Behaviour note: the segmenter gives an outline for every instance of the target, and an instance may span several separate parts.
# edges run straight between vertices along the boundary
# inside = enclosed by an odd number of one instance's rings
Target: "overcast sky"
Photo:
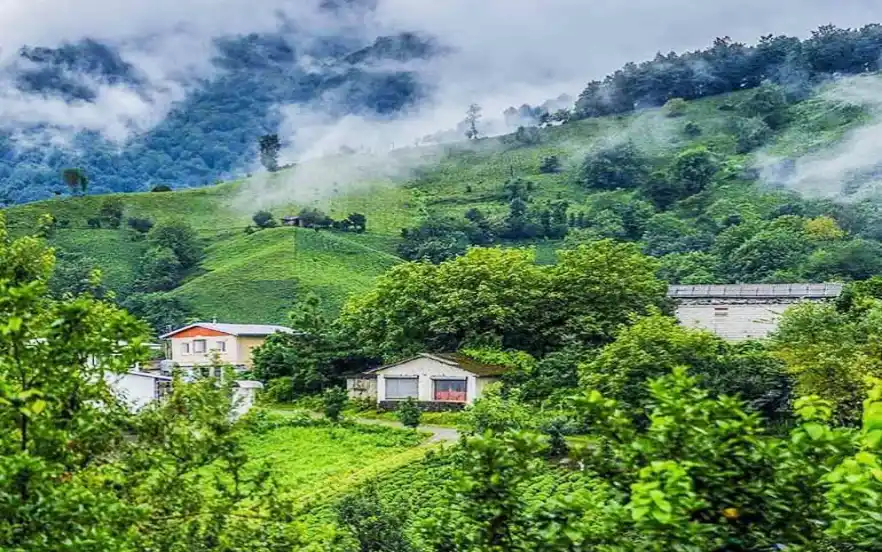
[[[565,91],[575,96],[588,80],[599,78],[628,61],[642,61],[659,51],[694,49],[708,45],[715,36],[729,35],[738,40],[753,42],[763,33],[805,35],[825,22],[851,27],[882,20],[882,2],[867,0],[741,0],[734,2],[702,0],[380,0],[376,14],[361,21],[348,21],[368,38],[395,31],[416,30],[431,33],[458,52],[425,70],[438,85],[445,99],[440,109],[478,100],[492,113],[514,103],[537,102]],[[0,0],[0,64],[11,59],[22,45],[53,45],[86,37],[123,45],[124,54],[150,76],[156,92],[155,104],[144,105],[123,90],[105,89],[99,107],[86,107],[73,114],[57,103],[47,105],[0,90],[0,118],[63,120],[110,133],[126,134],[125,117],[132,117],[141,128],[154,123],[181,92],[170,85],[178,74],[210,71],[211,38],[221,35],[273,30],[281,13],[312,31],[332,32],[330,19],[317,13],[318,0]],[[148,50],[131,48],[134,43],[151,45]]]

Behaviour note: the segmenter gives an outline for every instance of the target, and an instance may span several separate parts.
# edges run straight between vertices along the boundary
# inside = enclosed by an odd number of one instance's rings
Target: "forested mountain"
[[[278,128],[281,117],[275,107],[286,104],[308,104],[332,93],[334,101],[327,105],[330,117],[353,113],[387,116],[419,99],[423,87],[414,73],[401,69],[391,69],[378,63],[384,60],[401,61],[435,55],[437,48],[431,40],[411,33],[380,38],[368,45],[341,36],[300,43],[296,35],[282,31],[277,33],[217,38],[216,76],[211,80],[193,85],[192,90],[156,127],[127,141],[121,148],[94,132],[81,132],[69,147],[59,148],[42,142],[33,143],[10,131],[0,134],[0,201],[7,203],[25,202],[51,197],[64,187],[59,174],[66,167],[77,166],[90,176],[90,193],[126,192],[139,191],[160,183],[179,188],[205,185],[245,171],[257,158],[257,138]],[[137,91],[142,81],[138,69],[123,61],[112,47],[88,39],[54,49],[27,46],[20,51],[22,62],[15,82],[24,93],[58,97],[68,102],[92,102],[96,96],[89,80],[115,84],[124,83]],[[39,137],[41,128],[31,128],[29,134]],[[306,65],[306,58],[321,60],[319,64]]]
[[[59,174],[64,167],[79,166],[91,177],[90,193],[140,191],[162,183],[177,188],[201,186],[244,173],[256,158],[257,137],[277,130],[281,119],[276,106],[320,101],[331,117],[352,113],[392,116],[429,94],[428,84],[402,63],[442,56],[446,47],[430,37],[412,33],[383,36],[368,44],[344,34],[306,41],[294,28],[280,28],[278,32],[217,38],[214,65],[218,70],[210,80],[189,84],[189,94],[157,125],[117,147],[96,133],[82,132],[69,147],[59,148],[33,140],[43,128],[30,128],[31,138],[23,141],[20,131],[0,133],[0,203],[18,203],[48,198],[62,189]],[[720,37],[705,51],[658,54],[654,60],[628,64],[601,81],[590,81],[573,106],[568,95],[535,107],[525,105],[505,111],[506,122],[517,125],[616,114],[663,104],[673,98],[693,99],[756,87],[767,80],[782,85],[791,99],[804,97],[813,85],[840,74],[857,74],[878,71],[882,57],[882,25],[872,24],[856,30],[822,26],[807,39],[767,35],[751,46]],[[137,92],[144,81],[139,68],[127,63],[112,46],[87,39],[56,48],[22,47],[13,82],[24,93],[60,98],[68,102],[91,102],[96,93],[90,83],[99,82],[124,85]]]

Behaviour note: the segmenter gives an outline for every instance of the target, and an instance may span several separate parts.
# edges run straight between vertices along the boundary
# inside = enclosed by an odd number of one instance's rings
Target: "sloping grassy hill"
[[[173,294],[187,302],[197,317],[239,322],[282,322],[298,292],[313,291],[321,295],[329,309],[337,309],[348,295],[368,289],[374,278],[399,261],[395,254],[401,228],[415,225],[428,213],[460,217],[473,206],[492,216],[505,214],[508,208],[502,186],[513,175],[533,181],[532,203],[566,199],[573,210],[585,210],[598,198],[578,182],[578,166],[586,153],[605,141],[628,140],[655,156],[667,156],[693,144],[707,146],[721,159],[723,170],[733,177],[710,191],[710,209],[723,211],[731,205],[750,204],[756,212],[768,211],[781,201],[759,193],[756,183],[738,176],[756,154],[737,154],[730,106],[745,97],[746,92],[689,102],[682,116],[669,118],[663,110],[651,110],[629,115],[577,121],[539,131],[539,143],[521,144],[510,136],[441,148],[427,148],[419,154],[423,161],[411,164],[407,177],[393,179],[367,174],[339,183],[321,200],[298,203],[287,200],[285,192],[302,167],[252,179],[175,192],[116,195],[124,202],[126,215],[157,220],[183,218],[196,228],[205,243],[207,254],[200,267]],[[86,221],[97,214],[107,195],[46,201],[7,209],[5,213],[14,232],[32,231],[39,215],[50,211],[62,224],[52,239],[57,248],[86,255],[99,262],[109,287],[124,293],[135,279],[138,262],[147,245],[127,229],[90,229]],[[845,108],[826,97],[816,97],[789,107],[789,122],[779,130],[762,151],[781,156],[806,154],[837,141],[850,129],[868,121],[866,112]],[[260,204],[266,202],[277,217],[297,213],[302,206],[317,206],[337,218],[359,211],[368,217],[368,233],[361,234],[276,227],[249,235],[243,231]],[[542,158],[556,154],[563,164],[561,173],[541,174],[538,167]],[[544,261],[551,261],[559,242],[541,241],[536,244]],[[701,214],[686,201],[678,209],[681,216],[693,218]],[[320,174],[324,166],[305,165],[309,174]],[[684,132],[687,123],[697,124],[700,134]],[[338,160],[318,160],[330,170]],[[388,163],[403,163],[391,156]]]

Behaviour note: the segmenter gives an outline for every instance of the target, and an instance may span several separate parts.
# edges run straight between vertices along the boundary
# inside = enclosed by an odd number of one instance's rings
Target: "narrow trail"
[[[428,442],[447,442],[458,441],[460,436],[459,432],[456,428],[428,425],[420,425],[416,431],[431,433],[433,435]],[[358,418],[352,419],[356,423],[367,425],[377,425],[401,429],[406,429],[404,425],[396,421],[378,419]]]

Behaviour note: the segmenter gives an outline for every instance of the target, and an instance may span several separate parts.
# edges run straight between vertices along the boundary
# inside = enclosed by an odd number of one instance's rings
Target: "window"
[[[185,354],[189,354],[190,352],[190,344],[188,343],[182,343],[181,345],[182,353]]]
[[[397,400],[409,398],[418,399],[418,378],[393,378],[385,377],[386,400]]]
[[[727,316],[729,311],[728,307],[714,307],[714,316],[721,317]]]
[[[206,340],[194,340],[193,342],[194,348],[194,352],[198,354],[199,353],[205,353],[206,351]]]
[[[434,380],[434,390],[433,399],[436,401],[466,402],[467,380]]]
[[[219,351],[220,352],[225,352],[225,345],[226,345],[225,341],[217,341],[215,345],[215,350]]]

